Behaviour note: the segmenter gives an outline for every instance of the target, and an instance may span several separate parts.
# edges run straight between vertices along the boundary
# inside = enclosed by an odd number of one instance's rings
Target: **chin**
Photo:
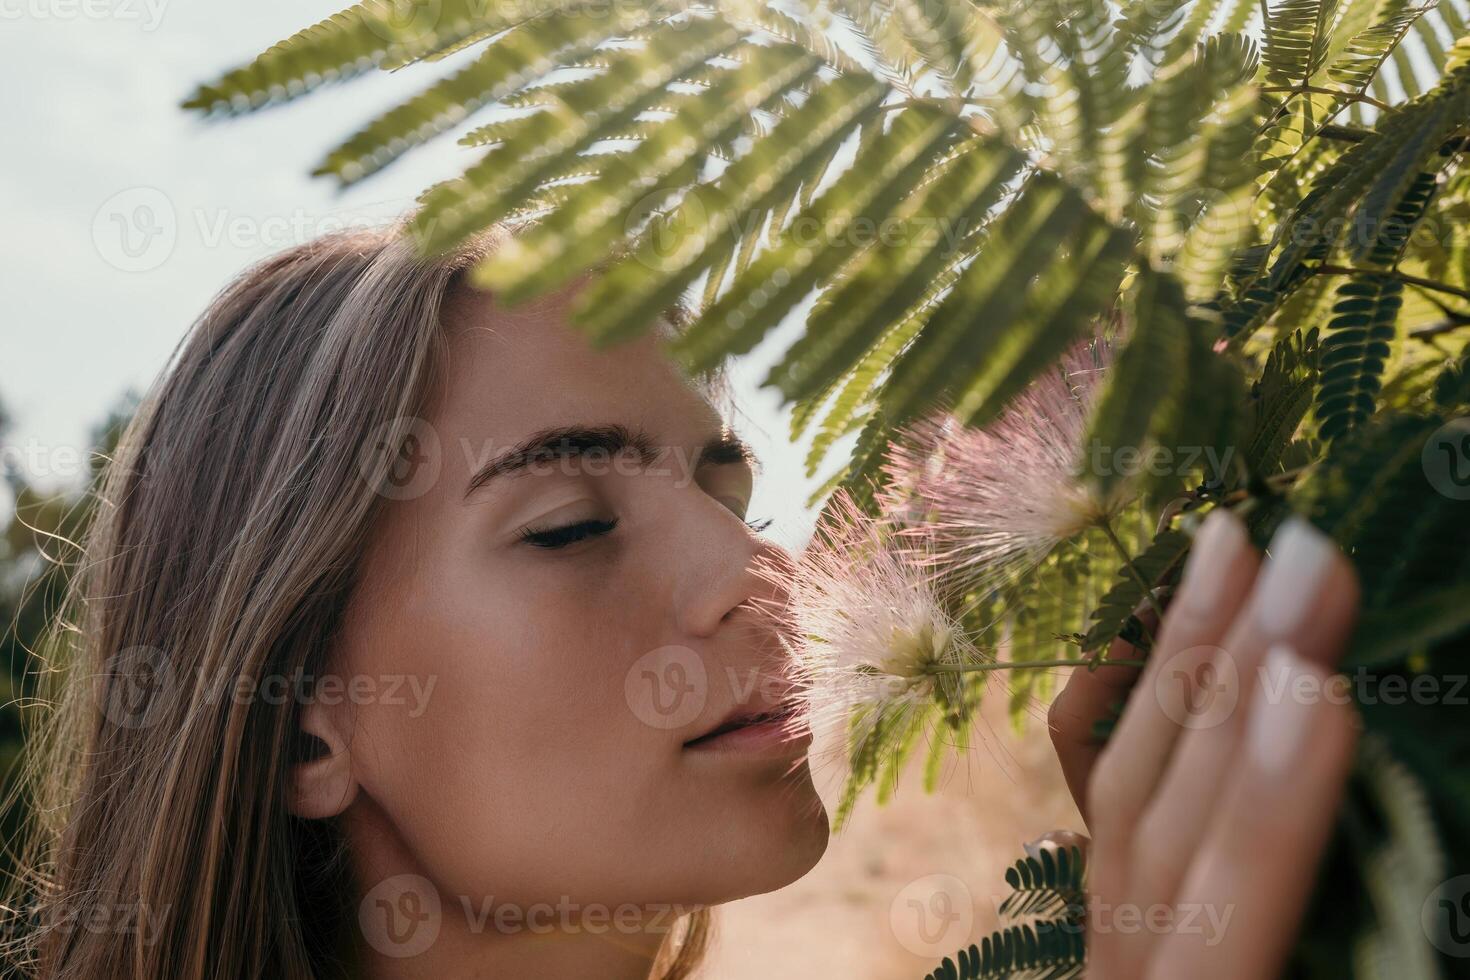
[[[714,905],[775,891],[794,883],[813,869],[825,852],[830,838],[829,818],[804,762],[800,770],[792,773],[778,785],[767,787],[741,801],[741,805],[729,808],[716,835],[707,836],[707,859],[721,863],[718,869],[705,862],[706,880],[694,884],[701,897],[696,904]]]
[[[809,781],[805,791],[810,800],[794,818],[784,842],[773,842],[772,853],[783,852],[785,857],[773,871],[779,871],[773,884],[757,893],[776,890],[792,883],[803,877],[815,867],[826,851],[830,838],[830,822],[825,808]]]

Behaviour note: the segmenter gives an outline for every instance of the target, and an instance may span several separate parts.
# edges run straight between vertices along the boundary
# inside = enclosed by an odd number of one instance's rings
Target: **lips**
[[[799,705],[798,701],[792,698],[764,711],[739,711],[726,718],[722,723],[705,733],[684,743],[686,748],[693,748],[708,744],[727,735],[749,729],[760,728],[775,728],[786,725],[797,713]]]

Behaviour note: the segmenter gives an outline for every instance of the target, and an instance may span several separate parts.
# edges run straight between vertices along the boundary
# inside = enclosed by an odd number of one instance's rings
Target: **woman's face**
[[[484,294],[462,289],[446,307],[447,359],[443,385],[393,487],[333,655],[333,672],[384,696],[346,697],[333,720],[346,734],[354,795],[343,816],[364,883],[407,872],[429,878],[447,901],[520,905],[712,904],[778,888],[810,870],[824,850],[829,829],[806,763],[807,736],[792,734],[790,723],[740,724],[789,700],[781,645],[755,605],[780,600],[751,570],[755,560],[776,548],[746,524],[753,468],[715,410],[677,371],[653,336],[598,351],[568,324],[568,294],[507,311]],[[700,738],[734,723],[728,735]]]

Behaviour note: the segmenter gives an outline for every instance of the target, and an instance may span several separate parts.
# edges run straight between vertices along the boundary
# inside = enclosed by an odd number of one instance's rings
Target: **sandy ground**
[[[1004,697],[989,697],[968,755],[953,758],[937,792],[925,794],[917,767],[910,768],[893,799],[881,808],[868,796],[811,874],[781,891],[724,906],[717,914],[717,940],[703,976],[713,980],[790,980],[836,976],[852,980],[919,980],[941,959],[996,927],[996,907],[1007,893],[1003,871],[1023,853],[1023,843],[1053,829],[1083,829],[1066,789],[1046,735],[1043,709],[1035,709],[1023,735],[1014,734],[1006,717]],[[813,766],[822,798],[832,801],[840,781],[837,765],[817,763]]]

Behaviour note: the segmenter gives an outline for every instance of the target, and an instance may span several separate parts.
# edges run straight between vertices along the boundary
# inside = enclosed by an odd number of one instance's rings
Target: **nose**
[[[680,628],[691,637],[711,637],[742,609],[754,616],[767,615],[785,608],[788,593],[782,581],[783,573],[792,567],[792,558],[784,548],[755,534],[745,523],[717,502],[711,502],[721,512],[709,520],[709,530],[701,535],[692,559],[676,586],[677,615]]]

